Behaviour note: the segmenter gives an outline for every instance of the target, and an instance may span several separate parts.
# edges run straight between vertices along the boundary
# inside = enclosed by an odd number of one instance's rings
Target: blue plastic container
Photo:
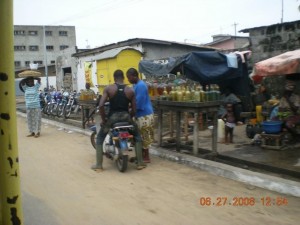
[[[281,132],[282,128],[282,126],[283,122],[281,121],[265,121],[263,122],[262,123],[262,128],[265,133],[270,134],[276,134]]]

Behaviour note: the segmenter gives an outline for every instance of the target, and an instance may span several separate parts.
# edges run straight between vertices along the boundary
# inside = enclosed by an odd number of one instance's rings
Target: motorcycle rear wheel
[[[95,131],[91,134],[90,139],[91,143],[95,150],[96,148],[96,142],[97,134]]]
[[[120,152],[118,159],[116,160],[116,164],[119,171],[121,172],[125,172],[127,170],[128,160],[128,155],[124,155],[121,153]]]

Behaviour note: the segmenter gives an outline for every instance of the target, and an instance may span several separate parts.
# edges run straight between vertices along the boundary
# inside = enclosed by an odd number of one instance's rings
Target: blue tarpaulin
[[[175,74],[179,71],[183,73],[186,77],[203,85],[212,84],[218,84],[222,90],[228,89],[237,95],[245,97],[246,99],[250,98],[250,79],[248,73],[247,61],[242,59],[240,54],[224,54],[219,52],[205,51],[193,52],[177,57],[173,57],[163,61],[163,63],[157,59],[157,61],[141,60],[139,64],[139,72],[143,73],[144,75],[159,76],[171,74]],[[236,63],[232,62],[235,58]]]
[[[228,67],[228,59],[227,55],[219,52],[204,51],[202,52],[192,52],[176,58],[169,58],[167,63],[162,64],[162,63],[153,61],[145,60],[140,61],[139,66],[139,71],[145,75],[166,75],[172,73],[179,68],[183,72],[186,77],[192,80],[197,81],[203,84],[207,84],[214,83],[218,84],[225,80],[237,78],[243,76],[241,67],[242,67],[240,58],[237,56],[238,64],[237,62],[238,68]]]

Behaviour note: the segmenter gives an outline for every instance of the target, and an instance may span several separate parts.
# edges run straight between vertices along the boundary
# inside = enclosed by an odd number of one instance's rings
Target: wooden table
[[[155,100],[151,102],[156,107],[158,115],[158,145],[162,147],[162,136],[163,112],[166,111],[176,112],[176,150],[179,151],[181,143],[181,129],[180,125],[181,119],[181,113],[186,112],[191,112],[194,114],[194,118],[195,122],[194,121],[193,138],[193,154],[196,155],[198,154],[199,142],[199,113],[210,113],[213,118],[212,145],[212,149],[213,153],[217,153],[217,133],[218,119],[217,115],[221,101],[203,102],[183,102],[160,100]]]
[[[89,120],[90,119],[92,118],[95,113],[97,108],[96,109],[97,103],[99,101],[95,100],[78,100],[78,104],[83,108],[81,108],[82,112],[82,126],[85,130],[85,125]],[[87,116],[85,116],[85,109],[90,109],[89,111],[89,115]]]

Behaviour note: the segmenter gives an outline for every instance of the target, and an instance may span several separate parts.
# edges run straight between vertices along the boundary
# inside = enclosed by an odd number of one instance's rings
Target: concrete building
[[[218,48],[221,51],[227,51],[225,52],[232,51],[237,51],[248,50],[249,45],[250,43],[250,39],[249,37],[241,36],[235,36],[223,34],[212,35],[213,41],[209,43],[207,43],[203,46],[209,46],[214,48]]]
[[[72,55],[77,63],[77,90],[85,89],[85,83],[87,79],[100,88],[94,88],[95,91],[100,91],[102,94],[103,87],[113,82],[112,75],[115,69],[122,69],[124,74],[129,67],[133,67],[137,68],[138,64],[141,59],[150,60],[165,60],[169,58],[179,56],[194,51],[215,51],[215,49],[207,46],[202,46],[191,44],[151,39],[139,38],[136,38],[127,40],[76,53]]]
[[[14,52],[15,76],[19,81],[17,74],[22,71],[29,68],[30,63],[39,63],[39,71],[43,74],[42,79],[42,88],[47,87],[47,80],[49,86],[57,87],[56,80],[56,75],[55,68],[57,67],[56,63],[58,57],[62,54],[68,49],[74,49],[76,46],[76,39],[75,26],[36,26],[18,25],[14,25]],[[48,78],[46,80],[45,69],[45,65],[47,65],[48,74]]]
[[[25,68],[29,68],[29,63],[39,63],[40,65],[51,64],[55,64],[57,56],[60,54],[60,51],[70,47],[76,47],[76,41],[75,26],[34,26],[14,25],[14,45],[15,67],[16,69]],[[46,49],[46,58],[45,55],[45,47]],[[47,60],[47,63],[44,61]]]
[[[251,61],[250,61],[252,65],[257,62],[283,53],[288,51],[295,50],[300,48],[300,20],[296,21],[288,22],[283,23],[257,27],[244,29],[238,32],[249,33],[250,38],[251,42],[250,48],[252,52]]]

